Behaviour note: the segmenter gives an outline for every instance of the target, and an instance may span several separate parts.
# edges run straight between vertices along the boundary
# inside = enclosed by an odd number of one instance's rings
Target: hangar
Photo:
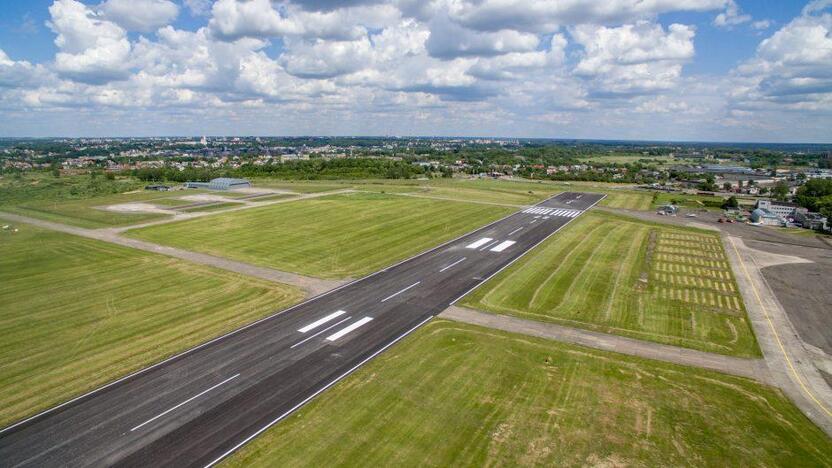
[[[216,178],[208,182],[185,182],[185,188],[202,188],[210,190],[228,190],[242,188],[251,188],[251,182],[245,179],[227,178]]]

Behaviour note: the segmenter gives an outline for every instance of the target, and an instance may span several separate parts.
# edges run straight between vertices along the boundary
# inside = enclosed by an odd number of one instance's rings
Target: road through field
[[[94,392],[0,431],[0,466],[206,466],[215,463],[435,316],[598,202],[603,195],[565,192],[429,251],[214,340]]]

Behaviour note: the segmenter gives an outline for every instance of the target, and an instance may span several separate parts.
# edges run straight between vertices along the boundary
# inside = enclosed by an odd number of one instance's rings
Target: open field
[[[18,232],[0,231],[0,302],[3,312],[0,316],[0,427],[63,401],[284,307],[301,299],[302,291],[293,288],[190,264],[171,258],[18,224]]]
[[[562,344],[436,319],[260,436],[226,462],[224,466],[532,466],[829,466],[832,462],[832,442],[776,390],[742,378]]]
[[[354,193],[319,198],[257,208],[129,231],[127,235],[157,243],[193,250],[252,263],[324,278],[358,277],[374,271],[511,213],[510,208],[414,198],[386,194]]]
[[[243,205],[241,203],[229,202],[223,202],[219,203],[215,203],[204,205],[197,206],[189,208],[184,208],[179,211],[186,212],[194,212],[215,211],[233,207],[239,207]]]
[[[552,322],[701,350],[739,356],[759,356],[760,352],[746,316],[743,303],[718,236],[705,231],[661,225],[606,213],[589,212],[527,256],[464,299],[464,304],[481,310]]]

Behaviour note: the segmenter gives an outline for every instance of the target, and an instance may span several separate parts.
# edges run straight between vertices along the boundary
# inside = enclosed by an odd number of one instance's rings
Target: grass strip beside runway
[[[463,305],[486,311],[572,326],[706,351],[745,357],[758,357],[760,353],[744,309],[743,302],[718,236],[704,231],[666,226],[602,212],[589,212],[463,300]]]
[[[15,223],[20,232],[0,231],[0,405],[0,427],[59,403],[299,301],[304,295],[298,289],[191,264],[179,260]]]
[[[323,278],[358,277],[375,271],[500,218],[512,212],[511,208],[415,198],[384,194],[354,193],[300,201],[252,209],[128,231],[127,236],[251,263]]]
[[[746,379],[558,343],[436,319],[270,429],[224,463],[227,467],[308,466],[692,466],[828,466],[832,461],[831,441],[777,390]]]

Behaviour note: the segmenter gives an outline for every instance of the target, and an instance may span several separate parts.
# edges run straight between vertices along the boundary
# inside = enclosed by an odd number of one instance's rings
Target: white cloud
[[[299,34],[303,28],[295,22],[283,16],[274,8],[269,0],[219,0],[212,6],[212,17],[207,25],[215,36],[224,39],[231,40],[246,36],[261,37],[279,36],[286,34]]]
[[[311,42],[303,40],[286,42],[287,52],[282,55],[281,60],[289,73],[297,76],[309,78],[327,78],[354,72],[366,67],[372,59],[371,44],[366,37],[353,41],[331,41],[320,39]]]
[[[190,11],[192,15],[197,16],[205,16],[210,12],[213,0],[184,0],[184,4]]]
[[[733,95],[737,106],[746,108],[771,109],[784,108],[805,111],[827,111],[832,103],[832,14],[824,11],[832,2],[812,2],[804,10],[802,15],[787,24],[759,44],[755,57],[739,66],[735,71],[737,79],[737,89]]]
[[[742,13],[739,7],[734,0],[729,0],[727,5],[725,11],[716,16],[713,22],[714,25],[721,28],[730,28],[737,25],[749,22],[752,19],[750,15]]]
[[[651,19],[660,14],[675,11],[707,11],[725,8],[730,0],[611,0],[592,2],[581,0],[449,0],[451,17],[462,24],[472,28],[492,31],[507,28],[534,32],[550,31],[560,25],[593,24],[617,24],[644,19]]]
[[[178,16],[179,8],[175,3],[168,0],[105,0],[100,6],[104,18],[114,22],[128,30],[145,32],[152,31],[173,21]]]
[[[47,25],[57,34],[55,42],[59,49],[55,59],[55,68],[60,74],[80,81],[101,82],[126,78],[128,74],[127,64],[131,47],[126,35],[126,31],[114,23],[104,19],[81,3],[73,0],[57,0],[49,8],[51,18]]]
[[[644,94],[669,89],[681,75],[682,64],[694,57],[693,39],[695,32],[693,27],[679,24],[671,24],[666,31],[661,25],[644,22],[612,28],[602,26],[582,25],[570,29],[571,35],[585,49],[575,69],[575,75],[591,80],[596,93],[601,96],[612,95]]]
[[[534,50],[540,44],[537,35],[507,29],[491,32],[479,32],[460,26],[444,16],[439,16],[430,23],[430,36],[427,42],[427,49],[431,56],[444,59],[469,56],[492,56],[515,52],[525,52]]]

